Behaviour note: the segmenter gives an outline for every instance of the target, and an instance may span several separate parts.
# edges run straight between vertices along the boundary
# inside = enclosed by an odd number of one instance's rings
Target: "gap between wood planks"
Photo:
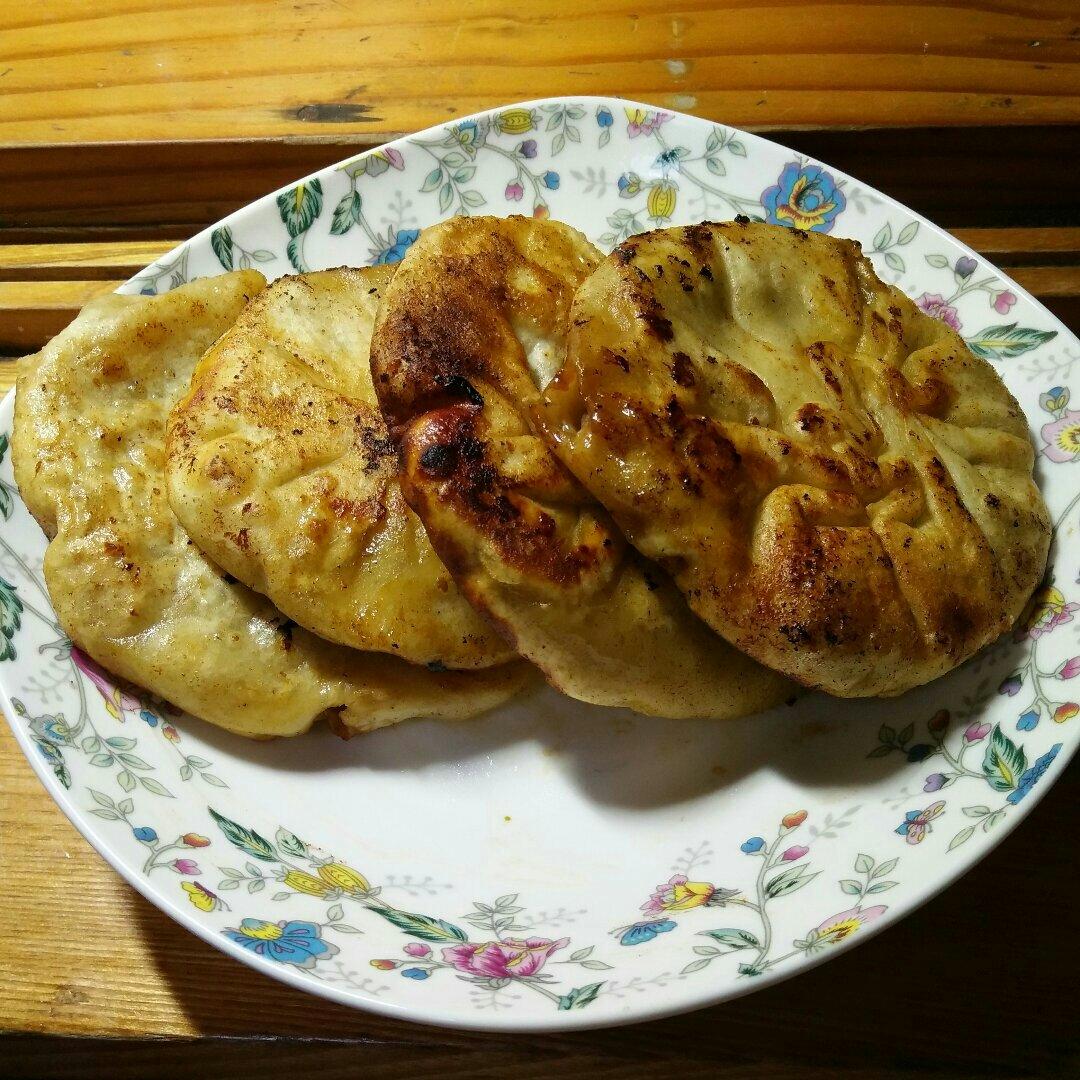
[[[87,243],[0,244],[0,357],[14,358],[38,350],[74,317],[84,304],[95,297],[114,290],[120,283],[173,246],[172,241],[118,241]],[[1080,328],[1080,227],[1018,229],[960,229],[954,234],[993,262],[1007,268],[1009,275],[1073,328]],[[0,390],[6,390],[17,376],[12,363],[0,361]]]

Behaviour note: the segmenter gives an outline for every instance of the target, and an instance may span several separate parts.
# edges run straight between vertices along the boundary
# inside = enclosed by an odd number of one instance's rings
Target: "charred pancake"
[[[415,716],[462,717],[484,711],[511,695],[528,676],[527,665],[513,664],[478,673],[434,673],[391,657],[334,646],[294,626],[282,613],[209,562],[184,532],[168,506],[164,481],[166,417],[187,386],[197,361],[264,285],[261,274],[242,272],[188,284],[160,297],[110,296],[91,305],[36,357],[18,383],[13,440],[14,473],[26,504],[50,539],[43,570],[57,617],[74,642],[100,664],[216,725],[247,736],[296,735],[327,712],[344,731],[364,731]]]
[[[616,249],[579,291],[574,304],[566,367],[548,389],[542,423],[563,461],[612,514],[636,548],[668,569],[697,613],[736,646],[800,682],[841,696],[894,695],[948,671],[1011,625],[1043,573],[1050,535],[1047,512],[1032,477],[1033,453],[1023,412],[990,365],[972,354],[951,327],[920,312],[904,294],[880,281],[854,242],[772,226],[734,222],[657,231],[632,238]]]
[[[599,253],[577,232],[562,224],[518,218],[457,218],[423,232],[386,289],[370,350],[376,391],[402,449],[402,485],[408,502],[423,520],[434,547],[468,598],[502,627],[518,651],[541,668],[555,687],[582,700],[664,716],[734,716],[769,706],[791,693],[790,684],[731,649],[694,617],[663,572],[630,550],[604,510],[551,454],[530,420],[530,407],[561,361],[572,294],[599,262]]]
[[[420,521],[404,502],[397,477],[397,457],[373,392],[368,352],[376,308],[393,267],[343,268],[278,279],[248,305],[235,324],[208,351],[195,369],[190,389],[171,414],[167,437],[169,502],[181,525],[213,561],[308,630],[341,644],[450,668],[478,668],[508,661],[514,655],[495,629],[463,598],[432,549]]]

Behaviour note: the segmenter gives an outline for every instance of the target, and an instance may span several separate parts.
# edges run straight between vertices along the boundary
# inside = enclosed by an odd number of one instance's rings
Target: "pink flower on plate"
[[[1001,315],[1006,315],[1014,304],[1017,302],[1017,297],[1010,291],[1006,290],[998,293],[993,298],[992,305],[995,311]]]
[[[808,846],[799,845],[795,845],[784,851],[781,856],[782,861],[790,862],[795,861],[805,856],[809,851]]]
[[[504,940],[484,943],[464,943],[444,948],[442,952],[443,960],[458,970],[473,975],[490,978],[516,978],[535,975],[540,972],[549,957],[569,943],[568,937],[555,940],[535,937],[524,939],[509,938]]]
[[[417,942],[410,942],[403,947],[403,950],[406,954],[415,958],[423,958],[429,956],[432,950],[428,945]]]
[[[110,677],[94,660],[74,646],[71,651],[71,659],[79,669],[94,685],[104,699],[106,709],[113,718],[123,721],[124,710],[139,711],[141,707],[140,701],[124,689],[112,682]]]
[[[1052,461],[1060,463],[1075,461],[1080,459],[1080,411],[1064,411],[1059,418],[1041,427],[1041,435],[1046,445],[1042,449],[1042,453]]]
[[[171,866],[177,873],[185,875],[194,876],[199,875],[201,871],[195,861],[190,859],[178,858],[172,862]]]
[[[974,743],[983,740],[990,733],[991,725],[987,724],[981,724],[975,721],[968,726],[964,733],[964,739],[969,743]]]
[[[1048,584],[1041,587],[1033,596],[1026,611],[1019,621],[1015,637],[1019,640],[1028,637],[1035,639],[1051,632],[1059,625],[1073,621],[1073,614],[1080,606],[1077,602],[1067,602],[1063,593],[1053,585]]]
[[[856,907],[837,914],[827,919],[816,928],[817,942],[821,944],[836,944],[857,931],[864,925],[879,918],[888,909],[883,904],[866,908]]]
[[[519,183],[515,181],[507,184],[504,193],[506,199],[513,201],[521,201],[524,194],[524,187]]]
[[[958,332],[962,326],[956,308],[948,304],[943,296],[924,292],[916,301],[917,307],[926,314],[942,321]]]
[[[1058,673],[1059,679],[1071,679],[1080,674],[1080,656],[1075,656],[1066,661]]]
[[[634,108],[624,108],[628,123],[627,129],[629,138],[635,138],[641,135],[650,135],[671,118],[671,114],[660,111],[647,110],[639,107]]]

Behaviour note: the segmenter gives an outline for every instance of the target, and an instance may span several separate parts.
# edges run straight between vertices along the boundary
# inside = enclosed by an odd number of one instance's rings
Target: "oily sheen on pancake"
[[[739,648],[807,685],[845,696],[896,694],[942,675],[1012,624],[1043,573],[1050,535],[1047,512],[1032,477],[1033,453],[1022,411],[990,365],[972,354],[951,327],[924,314],[898,290],[881,282],[855,243],[778,227],[738,222],[657,231],[632,238],[618,248],[577,293],[565,367],[548,391],[542,422],[562,460],[608,509],[638,549],[668,568],[698,614]]]
[[[248,298],[264,288],[262,275],[248,271],[195,282],[158,297],[111,296],[91,305],[38,355],[18,383],[13,440],[14,472],[25,503],[50,538],[43,568],[57,618],[75,643],[104,667],[216,725],[247,736],[297,735],[328,711],[340,731],[364,731],[415,716],[458,718],[481,712],[510,696],[528,676],[527,665],[516,664],[476,673],[434,673],[391,657],[334,646],[297,628],[265,599],[232,580],[205,558],[179,525],[167,502],[164,477],[166,420],[203,352],[236,320]]]
[[[211,559],[308,630],[354,648],[392,653],[406,660],[455,668],[487,667],[515,656],[492,625],[463,598],[433,551],[420,521],[405,503],[397,478],[397,456],[373,392],[368,352],[376,307],[394,268],[381,266],[363,269],[343,268],[278,279],[259,295],[198,363],[188,392],[172,412],[167,436],[169,500],[182,526]]]
[[[658,716],[734,716],[768,707],[792,693],[790,684],[728,647],[694,617],[665,575],[629,549],[605,512],[555,459],[531,424],[529,408],[560,363],[572,293],[599,262],[599,254],[578,232],[562,224],[516,218],[457,218],[424,231],[387,287],[372,343],[372,369],[383,410],[402,443],[402,482],[406,497],[423,521],[434,546],[470,600],[502,626],[520,653],[537,664],[555,687],[583,701],[629,707]]]

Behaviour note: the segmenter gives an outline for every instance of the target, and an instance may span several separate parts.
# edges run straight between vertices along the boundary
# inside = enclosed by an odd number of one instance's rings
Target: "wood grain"
[[[983,0],[802,3],[797,0],[671,0],[642,6],[623,0],[569,6],[562,0],[534,0],[526,7],[503,0],[450,4],[437,0],[395,0],[350,4],[335,0],[195,0],[41,0],[34,5],[0,5],[0,142],[14,144],[251,138],[336,139],[345,131],[378,136],[423,128],[450,115],[550,94],[617,94],[739,125],[1008,125],[1075,121],[1080,93],[1080,38],[1075,0]]]
[[[116,242],[81,244],[0,244],[0,355],[12,356],[34,352],[68,323],[89,299],[116,288],[126,278],[172,247],[172,242]],[[957,237],[1008,268],[1009,275],[1073,327],[1080,327],[1080,228],[1061,228],[956,230]],[[0,366],[0,389],[9,384],[14,375]]]
[[[278,984],[221,955],[175,924],[129,889],[76,833],[34,777],[5,725],[0,725],[0,905],[8,928],[0,971],[0,1019],[10,1031],[74,1035],[344,1039],[345,1043],[307,1048],[325,1079],[355,1075],[361,1052],[365,1078],[435,1075],[450,1078],[656,1076],[658,1067],[677,1077],[862,1077],[1075,1075],[1080,1063],[1078,1030],[1068,1022],[1080,952],[1072,892],[1062,884],[1076,871],[1068,842],[1080,789],[1080,771],[1068,769],[1023,828],[953,888],[896,927],[848,955],[785,984],[703,1012],[615,1031],[559,1035],[480,1036],[412,1026],[329,1004]],[[3,1047],[6,1074],[121,1078],[127,1076],[191,1077],[202,1064],[230,1062],[228,1076],[265,1076],[268,1065],[278,1073],[301,1060],[299,1043],[196,1049],[192,1043],[171,1054],[126,1044],[103,1051],[97,1071],[90,1070],[86,1042],[65,1055],[62,1044],[8,1041]]]

